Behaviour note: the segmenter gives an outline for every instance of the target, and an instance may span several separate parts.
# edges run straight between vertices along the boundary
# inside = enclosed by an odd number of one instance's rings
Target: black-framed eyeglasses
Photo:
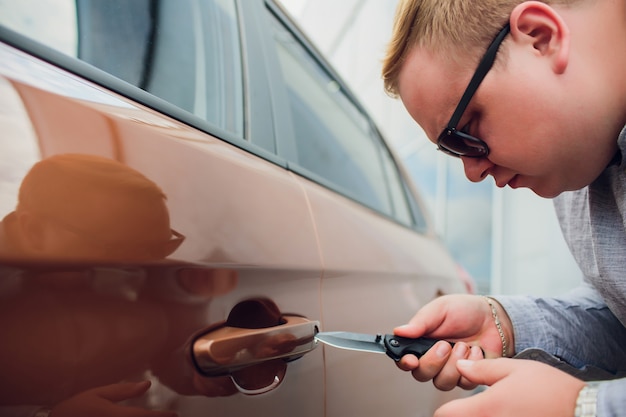
[[[456,157],[472,157],[476,158],[485,157],[489,155],[489,149],[486,143],[480,139],[470,135],[461,130],[457,130],[457,126],[470,101],[481,83],[493,65],[499,48],[502,42],[511,30],[508,22],[494,39],[486,51],[459,102],[451,118],[446,127],[439,136],[437,143],[438,149],[449,155]]]

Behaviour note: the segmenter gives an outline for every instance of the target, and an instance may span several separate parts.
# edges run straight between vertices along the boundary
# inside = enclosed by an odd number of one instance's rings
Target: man
[[[183,242],[183,237],[171,229],[165,195],[156,184],[137,171],[119,162],[98,156],[81,154],[64,154],[52,156],[42,160],[33,166],[21,183],[16,210],[5,217],[0,225],[0,258],[17,260],[60,261],[133,261],[162,259],[171,254]]]
[[[183,241],[183,237],[171,229],[165,195],[158,185],[137,171],[115,160],[87,154],[62,154],[48,157],[35,164],[21,181],[16,209],[5,216],[0,224],[0,259],[4,262],[79,262],[136,262],[162,259],[174,252]],[[101,301],[88,290],[83,298],[70,295],[74,291],[98,286],[92,282],[98,278],[105,285],[111,276],[100,277],[66,271],[27,279],[31,286],[22,292],[23,298],[15,294],[3,300],[0,311],[3,335],[12,340],[20,340],[20,349],[16,352],[10,344],[5,344],[3,369],[7,370],[5,380],[11,380],[11,388],[4,386],[1,401],[0,416],[36,416],[115,415],[130,414],[149,417],[174,417],[176,412],[150,410],[116,403],[144,395],[150,386],[150,381],[126,382],[93,387],[59,401],[51,408],[28,405],[7,405],[24,399],[25,386],[37,386],[26,372],[11,373],[27,362],[47,357],[40,350],[53,351],[69,340],[91,340],[86,344],[78,344],[68,352],[83,352],[70,359],[60,354],[54,354],[55,362],[45,358],[36,376],[42,380],[55,379],[54,371],[70,373],[80,368],[81,361],[94,360],[111,346],[105,343],[98,344],[92,335],[119,340],[121,334],[132,335],[125,342],[136,349],[125,356],[136,355],[138,364],[152,353],[153,346],[161,346],[163,341],[158,339],[159,332],[153,329],[166,327],[163,312],[141,303],[129,302],[125,299]],[[76,390],[76,386],[71,383],[49,387],[44,394],[56,399],[55,394]],[[76,310],[88,312],[82,323],[92,322],[93,326],[81,326],[68,319]],[[33,322],[25,338],[23,329],[15,323]],[[91,301],[89,308],[81,310],[74,305],[87,299]],[[34,281],[47,289],[54,288],[59,292],[36,291]],[[147,340],[144,351],[138,350],[136,340]],[[44,402],[41,398],[30,398],[29,405]],[[49,337],[47,325],[55,331],[53,337]],[[108,326],[102,326],[106,321],[102,317],[109,317]],[[29,393],[42,394],[35,389]],[[82,383],[72,380],[77,387]],[[144,325],[132,328],[138,322]],[[39,341],[48,339],[44,345]]]
[[[453,347],[441,341],[420,359],[407,355],[398,365],[420,381],[432,380],[438,388],[490,386],[484,393],[446,404],[438,410],[436,416],[622,416],[626,407],[626,378],[587,384],[581,379],[613,378],[626,370],[626,294],[626,162],[622,157],[626,143],[626,72],[626,2],[610,0],[559,0],[542,2],[511,0],[401,0],[383,69],[386,92],[400,98],[410,114],[442,152],[461,159],[467,178],[475,183],[491,176],[499,187],[528,187],[541,197],[553,198],[565,237],[585,276],[585,285],[560,298],[503,297],[491,298],[464,295],[441,297],[421,309],[407,325],[395,329],[398,335],[410,337],[429,336],[457,342]],[[480,359],[517,356],[541,358],[577,377],[538,362],[504,359]]]

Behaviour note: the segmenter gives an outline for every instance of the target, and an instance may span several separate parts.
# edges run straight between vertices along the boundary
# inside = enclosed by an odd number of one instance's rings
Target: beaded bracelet
[[[502,343],[502,357],[507,357],[507,344],[506,340],[497,312],[495,305],[493,301],[490,297],[484,296],[489,305],[491,309],[492,315]]]

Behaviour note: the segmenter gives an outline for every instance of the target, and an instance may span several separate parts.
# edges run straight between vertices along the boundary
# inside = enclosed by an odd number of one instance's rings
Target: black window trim
[[[67,55],[10,29],[0,24],[0,41],[43,61],[93,83],[103,88],[172,118],[178,121],[262,158],[286,169],[288,161],[265,149],[212,124],[176,106],[81,60]]]

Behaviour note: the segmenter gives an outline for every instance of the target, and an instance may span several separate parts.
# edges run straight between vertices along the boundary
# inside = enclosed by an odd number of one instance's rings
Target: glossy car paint
[[[2,308],[3,341],[11,340],[10,354],[3,354],[3,404],[53,404],[73,393],[155,372],[145,359],[169,360],[158,352],[173,345],[178,351],[178,374],[190,376],[184,385],[191,385],[193,371],[182,350],[195,333],[225,320],[233,307],[241,300],[262,296],[273,300],[283,311],[294,312],[313,319],[320,317],[320,265],[311,219],[302,189],[285,170],[226,144],[108,94],[33,60],[28,60],[32,67],[28,74],[40,84],[74,85],[88,100],[62,95],[21,82],[26,65],[20,66],[14,78],[2,78],[9,108],[20,109],[19,97],[23,98],[24,109],[34,122],[32,126],[26,126],[43,145],[33,144],[31,159],[56,153],[77,152],[94,153],[124,161],[158,182],[168,196],[171,224],[187,237],[185,242],[172,257],[176,265],[150,268],[141,265],[122,265],[89,266],[86,270],[70,265],[51,268],[32,266],[43,270],[42,277],[17,276]],[[311,352],[312,360],[290,363],[301,382],[271,395],[277,398],[263,408],[261,415],[281,415],[294,397],[318,398],[302,415],[320,415],[323,406],[321,352]],[[178,402],[169,384],[153,380],[151,407],[179,409]],[[197,410],[222,409],[223,415],[238,415],[259,406],[246,395],[235,401],[221,401],[219,407],[204,402]],[[41,290],[29,292],[33,280],[62,281],[68,273],[94,282],[75,289],[70,275],[67,292],[53,286],[39,298]],[[189,294],[176,286],[176,275],[190,274],[190,279],[201,283],[202,295]],[[169,309],[136,300],[141,292],[164,292],[162,304],[171,305]],[[1,62],[18,65],[25,55],[3,47]],[[14,268],[30,271],[31,265],[7,260],[3,280],[12,280]],[[13,155],[14,141],[22,141],[23,137],[8,138],[3,143],[3,156]],[[66,346],[63,340],[94,340],[84,346]],[[76,374],[94,375],[93,381],[74,381]],[[193,415],[185,408],[193,405],[194,398],[189,397],[190,404],[180,408],[181,415]],[[102,329],[128,334],[128,338],[114,337]],[[225,172],[237,173],[233,181],[223,181]],[[100,299],[100,286],[106,294],[111,294],[111,300]],[[179,392],[197,394],[193,388],[183,386]],[[60,371],[58,367],[67,367],[72,376]],[[95,146],[84,145],[87,136]],[[290,230],[301,231],[280,236]],[[150,155],[141,154],[142,146]],[[49,389],[58,386],[59,392]]]
[[[112,90],[105,73],[88,79],[81,70],[67,70],[56,53],[38,49],[4,28],[0,34],[0,132],[0,206],[3,216],[14,209],[21,180],[33,164],[54,155],[71,153],[104,156],[137,170],[158,185],[166,195],[170,226],[186,237],[178,249],[164,259],[73,259],[71,254],[54,259],[0,257],[0,338],[3,342],[0,357],[0,415],[16,415],[43,407],[55,407],[91,389],[127,381],[149,380],[153,383],[146,394],[129,399],[121,404],[156,410],[173,410],[184,416],[256,416],[372,416],[384,414],[429,416],[443,402],[462,393],[440,393],[430,384],[417,384],[384,356],[314,346],[294,359],[270,342],[238,347],[223,363],[249,355],[268,359],[270,369],[244,368],[241,378],[232,376],[240,370],[225,369],[223,375],[207,375],[197,368],[192,353],[198,339],[224,327],[268,329],[266,335],[287,322],[279,317],[293,315],[318,324],[320,329],[373,333],[386,332],[409,319],[419,307],[440,294],[465,291],[453,261],[430,229],[419,231],[397,222],[338,192],[313,176],[303,174],[269,151],[232,140],[221,129],[206,129]],[[259,345],[275,350],[259,354]],[[270,382],[254,381],[267,373]],[[274,130],[278,137],[282,129],[279,122]]]

